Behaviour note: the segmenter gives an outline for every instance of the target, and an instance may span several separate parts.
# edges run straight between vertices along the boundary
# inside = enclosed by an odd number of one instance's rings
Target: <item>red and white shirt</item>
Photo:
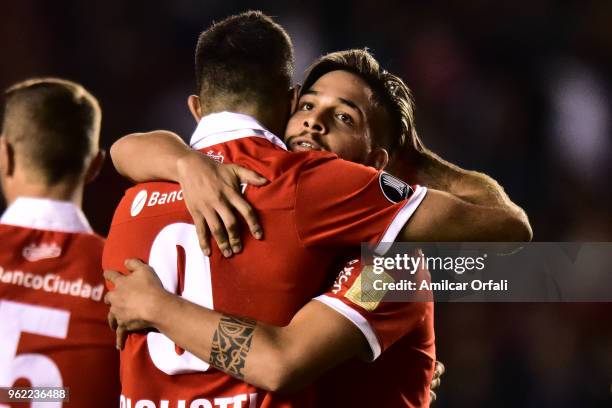
[[[103,267],[126,272],[123,263],[126,258],[137,257],[148,263],[155,269],[166,289],[200,305],[228,314],[250,317],[273,325],[286,325],[305,303],[325,290],[337,263],[338,255],[365,242],[375,245],[382,241],[392,241],[421,202],[426,192],[424,188],[409,189],[406,185],[389,187],[389,177],[371,168],[338,159],[335,155],[321,152],[289,153],[281,141],[249,116],[225,112],[207,116],[201,120],[191,141],[192,147],[224,163],[235,163],[254,170],[271,181],[263,187],[246,186],[244,195],[253,205],[264,228],[264,239],[259,241],[244,233],[244,251],[239,255],[225,260],[215,246],[210,257],[203,257],[191,217],[186,209],[179,184],[163,182],[141,183],[127,191],[116,209],[104,252]],[[312,406],[313,388],[291,397],[283,397],[262,391],[218,371],[189,353],[178,351],[168,338],[156,332],[130,334],[121,357],[122,407],[201,407],[228,406],[239,407]],[[405,198],[398,202],[392,202],[393,195]]]
[[[317,406],[324,407],[348,406],[353,407],[417,408],[429,406],[429,390],[435,366],[435,342],[433,312],[433,302],[422,301],[408,302],[392,302],[384,300],[384,292],[378,291],[367,293],[369,287],[362,282],[364,268],[361,260],[356,258],[347,262],[338,275],[336,280],[326,293],[314,298],[335,310],[353,323],[363,334],[370,346],[372,353],[372,361],[367,363],[355,357],[333,369],[318,380],[319,400]],[[429,279],[429,272],[421,267],[415,276],[416,280]],[[428,297],[421,296],[425,301]]]
[[[66,387],[70,388],[70,407],[106,407],[116,405],[119,399],[118,359],[113,332],[108,328],[107,319],[108,307],[102,302],[105,289],[101,266],[104,239],[93,233],[83,213],[73,203],[35,198],[17,198],[0,218],[0,387],[23,386]],[[61,407],[62,403],[45,403],[45,407]]]

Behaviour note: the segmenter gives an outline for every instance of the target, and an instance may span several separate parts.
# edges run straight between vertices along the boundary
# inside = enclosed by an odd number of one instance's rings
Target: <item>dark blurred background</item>
[[[176,0],[170,1],[69,1],[19,0],[0,3],[0,89],[30,76],[60,76],[80,82],[100,100],[103,111],[102,144],[107,148],[122,134],[165,127],[188,138],[195,125],[186,108],[186,97],[194,90],[193,51],[198,34],[214,20],[247,9],[260,9],[276,17],[294,39],[298,67],[295,80],[299,82],[306,66],[324,52],[367,46],[387,69],[402,76],[416,95],[418,132],[426,144],[443,157],[464,167],[486,172],[499,181],[513,199],[527,211],[538,241],[612,241],[612,191],[609,187],[612,169],[612,1],[557,2],[544,0],[493,2],[480,0],[416,1],[357,1],[261,2]],[[612,407],[612,323],[610,304],[438,304],[436,318],[439,357],[448,367],[435,407],[517,407]],[[86,190],[85,211],[97,232],[106,234],[113,210],[128,183],[117,176],[108,161],[101,177]]]

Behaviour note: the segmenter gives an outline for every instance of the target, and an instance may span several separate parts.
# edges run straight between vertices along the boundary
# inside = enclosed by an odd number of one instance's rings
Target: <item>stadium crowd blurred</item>
[[[193,49],[198,33],[213,20],[253,7],[275,16],[295,40],[297,63],[296,82],[313,59],[328,51],[367,46],[388,70],[400,75],[415,93],[417,112],[417,129],[425,144],[451,162],[492,175],[529,214],[536,241],[612,241],[612,190],[609,185],[612,168],[612,2],[560,2],[536,0],[505,3],[480,1],[360,1],[258,2],[177,0],[164,2],[130,1],[49,1],[24,0],[2,2],[0,32],[0,89],[26,77],[52,75],[82,82],[100,100],[103,112],[102,143],[107,148],[122,134],[165,127],[188,137],[195,126],[186,107],[186,96],[193,91]],[[583,407],[610,406],[612,373],[612,333],[609,304],[565,304],[438,304],[435,316],[439,357],[448,367],[439,395],[438,407],[474,406]],[[85,210],[96,232],[106,234],[113,210],[127,183],[115,174],[109,161],[100,178],[85,193]]]

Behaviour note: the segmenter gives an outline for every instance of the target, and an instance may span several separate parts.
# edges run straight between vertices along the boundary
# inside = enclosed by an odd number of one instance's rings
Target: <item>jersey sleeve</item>
[[[384,294],[379,291],[375,293],[366,293],[363,289],[362,273],[365,269],[360,259],[354,259],[347,262],[344,267],[339,273],[331,288],[325,293],[314,299],[323,303],[348,319],[361,331],[368,343],[371,350],[371,360],[375,359],[402,337],[413,334],[422,338],[424,332],[429,337],[433,337],[433,333],[422,326],[427,324],[428,319],[433,313],[433,302],[393,302],[384,300]],[[422,273],[428,273],[424,269]]]
[[[339,246],[353,246],[365,241],[375,246],[382,242],[394,242],[403,227],[421,203],[426,193],[426,187],[408,185],[403,181],[385,172],[381,172],[369,167],[339,159],[313,160],[303,167],[297,181],[295,210],[296,226],[300,241],[306,246],[322,245]]]

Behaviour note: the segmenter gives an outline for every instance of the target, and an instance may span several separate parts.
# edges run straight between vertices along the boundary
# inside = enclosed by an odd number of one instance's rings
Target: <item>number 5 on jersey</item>
[[[68,311],[4,300],[0,300],[0,387],[11,387],[18,378],[26,378],[32,386],[59,387],[63,386],[62,376],[57,366],[52,359],[42,354],[29,353],[17,355],[18,344],[22,333],[27,333],[61,339],[65,339],[67,335],[70,317],[70,313]],[[62,407],[61,402],[50,402],[46,403],[32,402],[32,408],[42,407],[53,408]],[[0,408],[9,406],[0,403]]]

